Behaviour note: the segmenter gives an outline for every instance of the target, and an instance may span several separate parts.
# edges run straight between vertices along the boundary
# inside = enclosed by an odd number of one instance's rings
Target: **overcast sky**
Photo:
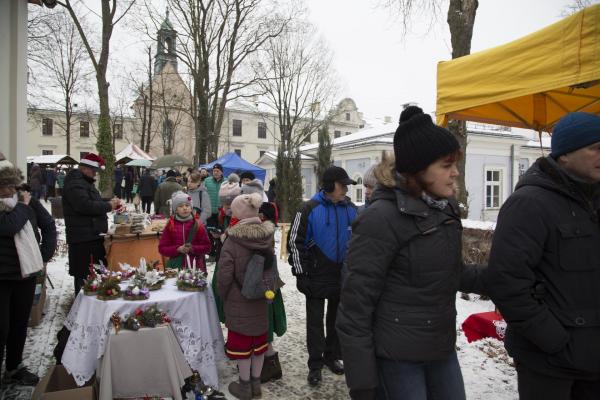
[[[442,14],[437,22],[432,24],[430,16],[416,18],[411,33],[403,36],[400,27],[401,22],[387,10],[376,7],[378,0],[306,0],[310,18],[334,53],[334,65],[341,80],[340,99],[351,96],[366,119],[390,116],[396,121],[403,103],[416,102],[428,112],[435,112],[436,90],[436,66],[439,61],[452,59],[448,27],[446,22],[447,0],[443,2]],[[500,45],[536,31],[563,18],[569,4],[573,4],[575,0],[479,0],[472,43],[472,52]],[[110,74],[136,74],[134,65],[138,65],[138,72],[143,74],[144,50],[143,36],[120,24],[115,32],[115,41],[111,46],[111,57]],[[111,79],[111,90],[117,97],[116,88],[127,90],[114,75]],[[155,0],[156,7],[162,11],[164,0]],[[85,0],[90,5],[97,0]]]
[[[443,10],[443,14],[432,30],[427,34],[428,21],[424,18],[414,26],[413,33],[403,38],[399,20],[391,18],[389,11],[374,7],[377,0],[307,0],[311,19],[316,25],[335,53],[335,65],[344,85],[340,96],[353,98],[366,118],[392,116],[394,120],[398,117],[403,103],[416,102],[428,112],[435,111],[436,91],[436,65],[438,61],[451,59],[451,48],[446,18],[447,4]],[[480,0],[476,16],[471,53],[503,44],[540,29],[561,19],[564,11],[574,1],[560,0]]]

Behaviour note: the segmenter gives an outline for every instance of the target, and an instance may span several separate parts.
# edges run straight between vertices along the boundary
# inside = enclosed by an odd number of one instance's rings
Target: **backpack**
[[[279,277],[277,266],[277,258],[275,254],[270,255],[272,258],[270,264],[271,264],[270,268],[265,269],[265,264],[269,264],[263,254],[254,253],[246,266],[246,271],[244,277],[244,281],[241,287],[241,295],[250,300],[257,299],[264,299],[266,290],[271,290],[274,292],[282,286]]]

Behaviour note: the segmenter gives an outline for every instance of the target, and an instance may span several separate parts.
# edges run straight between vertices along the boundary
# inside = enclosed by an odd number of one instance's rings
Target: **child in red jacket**
[[[196,267],[206,272],[205,259],[205,255],[211,250],[211,244],[205,228],[201,221],[192,211],[192,200],[190,196],[182,191],[178,191],[173,194],[171,198],[171,208],[172,214],[168,223],[162,233],[159,244],[159,251],[162,256],[169,257],[166,267],[175,268],[191,268],[195,260]]]

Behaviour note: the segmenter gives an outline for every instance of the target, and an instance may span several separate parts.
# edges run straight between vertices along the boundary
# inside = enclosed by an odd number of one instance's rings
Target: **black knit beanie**
[[[455,136],[447,130],[434,124],[429,114],[424,114],[421,109],[415,106],[405,108],[400,117],[400,123],[395,133],[394,140],[394,149],[396,169],[399,173],[415,173],[424,170],[431,164],[441,157],[452,153],[460,149],[459,143]]]

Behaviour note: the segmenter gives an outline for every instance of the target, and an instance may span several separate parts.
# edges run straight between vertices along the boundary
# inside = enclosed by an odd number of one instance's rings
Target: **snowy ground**
[[[282,289],[285,302],[288,322],[288,331],[284,336],[275,340],[275,347],[279,352],[284,376],[281,380],[263,385],[263,398],[268,399],[278,398],[285,399],[349,399],[343,376],[337,376],[324,368],[322,385],[315,389],[309,386],[306,381],[307,367],[307,355],[305,345],[305,309],[304,296],[295,289],[295,281],[291,274],[289,265],[280,260],[279,268],[282,278],[288,284]],[[460,329],[460,324],[471,313],[494,310],[492,302],[479,300],[475,295],[472,300],[466,301],[457,297],[457,329],[458,333],[457,350],[463,373],[468,399],[489,399],[500,400],[517,399],[516,373],[511,365],[512,361],[506,354],[501,342],[491,339],[468,344],[464,335]],[[41,324],[34,328],[29,328],[24,358],[24,363],[41,377],[54,362],[52,351],[56,343],[56,333],[61,327],[73,300],[72,290],[73,284],[68,272],[63,221],[58,219],[57,224],[60,232],[61,246],[54,260],[48,264],[48,274],[54,285],[54,289],[47,287],[47,310]],[[32,388],[6,387],[0,396],[0,400],[15,399],[31,399]],[[228,383],[237,378],[235,364],[225,360],[220,367],[221,387],[226,388]]]

